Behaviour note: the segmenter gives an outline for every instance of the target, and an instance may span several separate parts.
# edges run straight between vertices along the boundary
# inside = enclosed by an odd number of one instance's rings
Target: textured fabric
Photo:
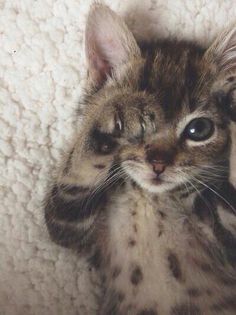
[[[0,0],[0,175],[0,315],[76,315],[95,314],[94,284],[90,282],[88,269],[84,261],[70,251],[54,245],[49,239],[43,219],[42,202],[49,177],[56,165],[62,151],[69,139],[72,131],[72,123],[75,119],[74,111],[82,94],[86,68],[83,49],[83,39],[86,17],[91,1],[75,0]],[[138,38],[148,39],[175,36],[179,38],[193,39],[207,46],[215,35],[236,17],[236,0],[155,0],[131,0],[127,1],[107,0],[113,9],[126,18],[128,24]]]

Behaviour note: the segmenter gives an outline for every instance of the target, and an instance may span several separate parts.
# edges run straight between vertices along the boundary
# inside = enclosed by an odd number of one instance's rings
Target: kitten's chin
[[[138,172],[129,171],[128,173],[131,178],[143,189],[149,191],[147,192],[158,194],[166,192],[171,190],[177,186],[177,184],[172,182],[167,182],[163,177],[159,178],[151,175],[146,177],[144,177]]]
[[[162,193],[172,190],[177,185],[174,183],[166,183],[165,181],[161,180],[140,180],[139,178],[138,182],[136,179],[135,181],[140,187],[150,192],[151,193],[159,194]]]

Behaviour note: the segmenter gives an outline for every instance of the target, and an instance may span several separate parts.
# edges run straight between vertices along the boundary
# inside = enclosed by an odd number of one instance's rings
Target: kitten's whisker
[[[95,185],[97,189],[97,187],[96,184],[100,182],[102,177],[103,180],[104,176],[105,175],[109,175],[107,174],[110,169],[110,165],[108,166],[106,168],[99,172],[99,174],[95,177],[95,181],[93,187],[92,185],[91,190],[95,188],[94,187]],[[106,180],[101,183],[104,184],[104,182],[108,179],[106,178],[104,179]],[[116,163],[112,166],[115,166],[117,165],[120,166]],[[115,171],[120,169],[119,168],[119,167],[115,169]]]
[[[105,186],[109,185],[110,182],[113,182],[111,181],[119,175],[117,174],[115,174],[113,175],[107,179],[106,179],[103,181],[97,186],[92,190],[91,189],[90,197],[92,198],[95,194],[100,192]]]
[[[106,186],[105,184],[103,189],[102,187],[102,192],[104,193],[118,182],[119,182],[120,178],[121,177],[116,177],[116,178],[109,182],[108,185],[106,182]],[[89,201],[94,197],[92,196],[91,196],[84,207],[86,211],[86,207],[87,208]],[[98,193],[101,191],[96,192]]]
[[[122,173],[121,171],[122,171],[120,167],[117,167],[114,171],[115,173],[110,177],[103,182],[92,191],[84,207],[87,208],[88,204],[94,196],[94,195],[99,193],[103,190],[104,193],[104,189],[105,187],[105,191],[106,190],[112,186],[110,184],[114,182],[114,179],[116,183],[121,177]]]
[[[112,186],[110,184],[111,182],[113,186],[120,178],[121,177],[117,177],[117,179],[115,175],[114,174],[114,178],[105,184],[107,185],[106,189],[104,190],[105,183],[101,183],[101,185],[100,185],[93,191],[91,193],[86,201],[85,201],[86,203],[81,205],[81,211],[85,211],[85,213],[88,209],[89,202],[91,201],[95,194],[100,192],[101,190],[105,191]],[[77,199],[70,201],[70,205],[76,204],[77,200]],[[91,212],[90,215],[92,214],[92,210],[94,209],[90,209]],[[112,182],[113,179],[113,183]],[[54,206],[55,208],[55,205]]]
[[[203,201],[205,203],[207,207],[210,211],[212,215],[213,218],[213,215],[211,207],[209,207],[209,203],[208,202],[202,195],[201,190],[200,190],[193,184],[191,180],[187,178],[186,174],[183,174],[185,178],[186,181],[195,189],[199,196]]]
[[[232,209],[235,214],[236,214],[236,210],[222,195],[216,191],[211,187],[205,183],[196,178],[193,179],[195,180],[204,186],[209,189],[216,195],[221,199]]]

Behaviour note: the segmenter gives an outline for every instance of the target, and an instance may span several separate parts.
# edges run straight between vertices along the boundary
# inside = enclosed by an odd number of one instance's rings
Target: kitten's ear
[[[231,72],[236,72],[236,25],[233,25],[227,29],[219,36],[216,39],[210,47],[207,52],[207,55],[214,60],[217,64],[219,71],[226,73],[224,74]]]
[[[218,37],[207,51],[206,54],[207,60],[214,63],[216,68],[217,74],[217,79],[214,85],[214,94],[219,95],[219,99],[225,107],[225,109],[232,120],[236,121],[236,25],[229,28]]]
[[[85,36],[85,46],[90,78],[94,86],[98,87],[102,85],[109,75],[118,71],[120,66],[128,62],[133,58],[141,56],[140,50],[133,35],[124,22],[118,15],[105,5],[99,4],[94,4],[90,10],[87,22]]]

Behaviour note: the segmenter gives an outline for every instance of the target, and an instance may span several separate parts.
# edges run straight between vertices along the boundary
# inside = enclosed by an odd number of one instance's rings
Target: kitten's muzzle
[[[164,172],[166,167],[166,165],[161,161],[157,161],[153,160],[151,164],[152,164],[153,170],[157,176],[158,176]]]
[[[173,163],[174,159],[174,155],[175,153],[171,150],[162,150],[156,147],[149,145],[146,148],[146,159],[148,163],[152,165],[153,170],[157,176],[158,176],[164,172],[167,166]]]

